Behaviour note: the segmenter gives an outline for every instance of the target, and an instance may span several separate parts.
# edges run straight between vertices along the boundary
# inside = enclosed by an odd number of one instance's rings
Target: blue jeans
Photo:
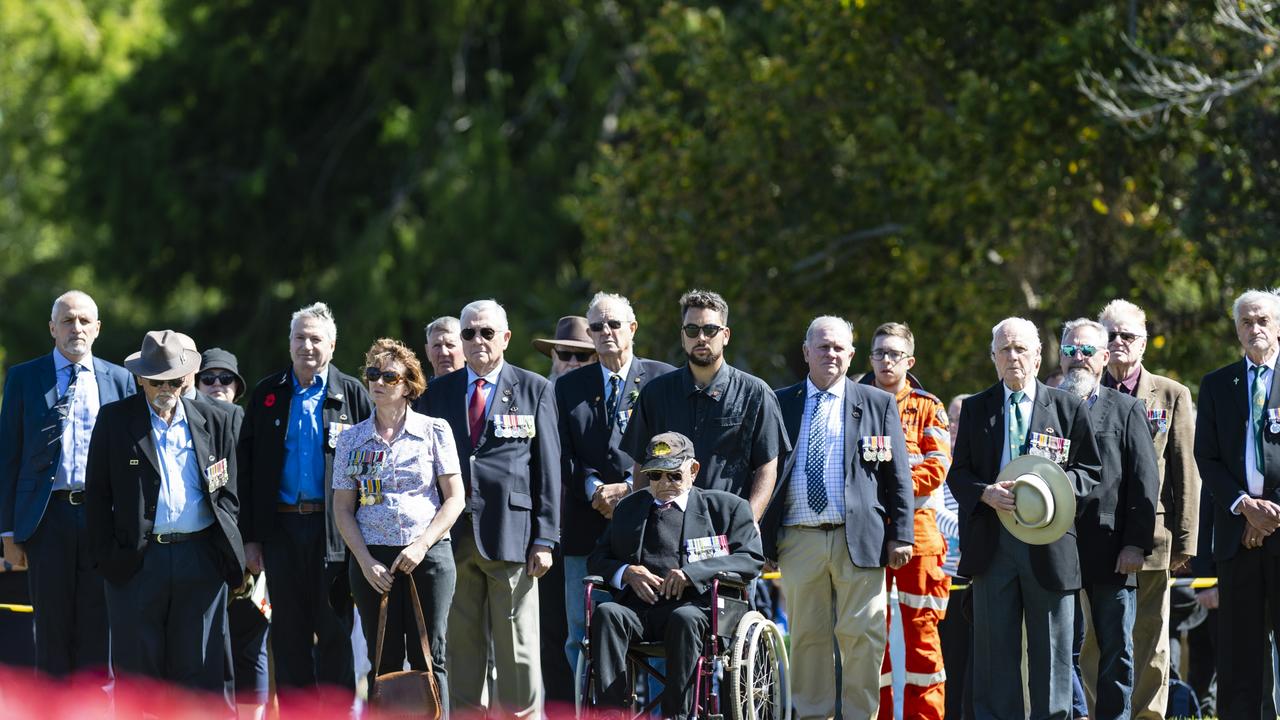
[[[568,631],[565,650],[571,673],[576,677],[578,657],[581,650],[581,642],[586,632],[584,591],[583,578],[587,576],[587,556],[577,556],[565,555],[563,559],[564,565],[564,578],[566,618],[568,626]],[[594,603],[598,604],[609,600],[611,596],[606,590],[594,590],[593,595]]]
[[[1079,648],[1087,629],[1084,623],[1089,622],[1098,647],[1098,663],[1094,713],[1091,717],[1101,720],[1130,717],[1134,678],[1132,631],[1136,616],[1136,589],[1113,584],[1097,583],[1083,587],[1090,605],[1087,621],[1077,600],[1077,622],[1079,626],[1073,648],[1076,679],[1080,677],[1078,662]]]

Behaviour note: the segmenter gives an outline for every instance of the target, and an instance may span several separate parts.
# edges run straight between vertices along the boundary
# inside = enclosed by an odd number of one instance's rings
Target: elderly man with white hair
[[[1154,546],[1137,575],[1137,609],[1133,632],[1134,685],[1132,699],[1133,717],[1142,720],[1155,720],[1164,716],[1167,703],[1170,655],[1169,644],[1169,581],[1171,572],[1184,566],[1197,551],[1201,485],[1194,458],[1194,407],[1189,389],[1175,380],[1153,373],[1143,365],[1147,341],[1146,313],[1128,300],[1115,299],[1105,305],[1097,318],[1106,330],[1108,359],[1102,385],[1139,399],[1144,405],[1158,463],[1159,482]],[[1098,651],[1091,638],[1087,638],[1080,659],[1087,680]]]
[[[1233,307],[1234,328],[1245,357],[1205,375],[1200,388],[1194,450],[1198,468],[1214,504],[1213,555],[1217,565],[1219,590],[1218,709],[1221,718],[1255,718],[1271,715],[1271,646],[1267,634],[1280,635],[1280,535],[1275,532],[1280,525],[1280,392],[1275,364],[1280,350],[1280,298],[1272,291],[1250,290],[1237,297]]]
[[[539,712],[541,682],[538,581],[552,566],[552,550],[560,538],[561,456],[554,393],[551,383],[540,375],[505,362],[504,355],[511,338],[506,310],[494,300],[477,300],[465,306],[459,316],[466,366],[430,382],[423,406],[423,413],[449,422],[461,460],[462,480],[468,495],[463,513],[451,530],[458,579],[449,618],[448,656],[453,710],[460,712],[482,712],[490,638],[497,677],[494,716],[528,717]]]
[[[1037,381],[1042,346],[1034,323],[1017,317],[1004,319],[993,328],[991,354],[1000,382],[964,401],[952,466],[946,481],[960,507],[963,552],[959,572],[972,578],[974,635],[972,673],[974,713],[979,720],[1029,717],[1023,705],[1024,686],[1029,692],[1031,719],[1069,720],[1072,703],[1072,672],[1073,594],[1083,586],[1074,530],[1069,525],[1062,536],[1043,545],[1024,542],[1007,529],[996,513],[1015,511],[1014,481],[997,481],[1001,470],[1020,455],[1045,453],[1061,466],[1076,500],[1086,497],[1099,480],[1100,461],[1087,406],[1079,399]],[[1024,624],[1028,657],[1028,677],[1020,677]]]

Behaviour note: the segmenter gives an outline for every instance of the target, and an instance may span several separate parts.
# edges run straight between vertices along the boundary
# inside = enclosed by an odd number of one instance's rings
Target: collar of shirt
[[[1274,371],[1277,359],[1280,353],[1274,352],[1264,360],[1261,366],[1265,367],[1270,371]],[[1253,368],[1257,366],[1246,355],[1247,376],[1252,376]],[[1252,382],[1252,377],[1247,378]]]
[[[55,369],[55,374],[61,372],[73,364],[78,364],[81,368],[80,372],[88,372],[93,375],[93,359],[91,355],[86,355],[79,363],[74,363],[63,355],[60,350],[56,349],[53,354]]]
[[[695,382],[691,368],[687,363],[684,367],[684,384],[687,396],[700,392],[717,402],[723,398],[731,378],[736,369],[725,361],[711,381],[706,387],[699,389]]]
[[[687,489],[686,491],[672,500],[672,502],[683,511],[687,509],[687,504],[690,492]],[[661,506],[665,504],[665,502],[654,497],[653,502],[654,505]]]
[[[1090,396],[1086,401],[1091,408],[1095,403],[1099,396],[1099,390],[1095,389]]]
[[[181,423],[186,423],[184,403],[179,397],[173,411],[171,421],[167,423],[157,414],[149,402],[145,401],[150,414],[152,428],[156,431],[163,433]]]
[[[1104,371],[1102,382],[1103,387],[1111,388],[1132,396],[1136,394],[1137,385],[1141,375],[1142,369],[1141,362],[1124,379],[1117,379],[1113,377],[1109,370]]]
[[[500,375],[505,366],[505,360],[501,360],[495,368],[489,373],[484,376],[480,376],[475,373],[469,365],[466,366],[467,370],[467,382],[468,388],[472,386],[478,378],[482,377],[490,387],[496,386]]]
[[[1029,402],[1034,403],[1038,382],[1033,379],[1024,386],[1022,390],[1024,394],[1023,403]],[[1009,387],[1002,382],[1004,406],[1008,407],[1010,398],[1013,392]]]
[[[299,379],[291,367],[289,372],[295,395],[300,395],[312,389],[316,389],[322,392],[324,391],[327,383],[328,366],[316,374],[313,378],[312,384],[306,388],[302,386]]]
[[[818,392],[825,392],[831,395],[838,400],[842,400],[845,393],[845,383],[844,378],[840,378],[825,390],[820,390],[806,375],[806,398],[814,397]]]
[[[609,381],[612,376],[616,374],[621,378],[621,383],[625,385],[635,358],[632,356],[616,373],[610,370],[602,363],[598,363],[603,379],[605,392],[607,393],[609,388]]]

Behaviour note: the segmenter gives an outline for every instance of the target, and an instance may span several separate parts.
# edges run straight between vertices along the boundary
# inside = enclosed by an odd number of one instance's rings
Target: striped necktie
[[[70,416],[72,406],[76,393],[78,375],[81,369],[80,364],[71,364],[68,368],[70,376],[66,391],[50,408],[46,415],[43,430],[46,442],[46,458],[55,463],[60,454],[63,431]]]

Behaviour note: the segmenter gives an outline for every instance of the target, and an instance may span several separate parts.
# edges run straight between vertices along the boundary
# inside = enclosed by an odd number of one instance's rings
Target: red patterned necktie
[[[474,389],[468,410],[468,417],[471,443],[473,448],[478,444],[484,430],[485,420],[485,400],[483,392],[483,388],[486,382],[483,378],[478,378],[474,384]]]

